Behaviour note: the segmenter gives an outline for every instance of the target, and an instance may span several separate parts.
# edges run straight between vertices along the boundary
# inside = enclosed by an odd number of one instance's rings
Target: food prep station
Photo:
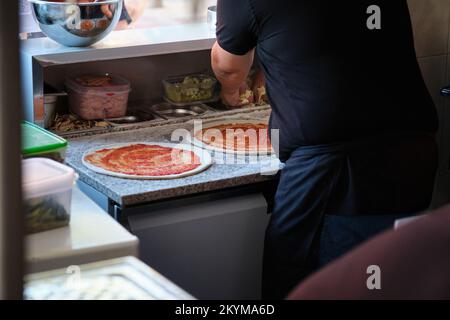
[[[191,130],[196,119],[206,123],[218,120],[255,120],[268,121],[270,106],[266,105],[230,110],[217,102],[217,97],[192,105],[165,102],[162,81],[169,76],[202,73],[210,74],[210,50],[215,39],[213,30],[205,22],[190,25],[113,33],[101,43],[88,48],[66,48],[44,38],[28,40],[22,47],[23,85],[27,120],[45,127],[46,111],[46,94],[60,94],[56,108],[67,107],[65,80],[81,70],[86,74],[116,74],[124,77],[132,84],[126,116],[97,126],[95,122],[86,128],[66,131],[52,130],[69,141],[65,162],[79,174],[78,187],[140,240],[139,258],[197,298],[220,299],[259,299],[264,232],[270,215],[270,197],[277,181],[276,173],[282,166],[275,156],[248,157],[238,156],[235,164],[222,164],[223,154],[212,152],[215,163],[208,170],[192,176],[171,180],[129,180],[95,173],[82,164],[83,154],[89,149],[124,142],[173,142],[172,132],[177,129]],[[54,92],[45,92],[48,87]]]

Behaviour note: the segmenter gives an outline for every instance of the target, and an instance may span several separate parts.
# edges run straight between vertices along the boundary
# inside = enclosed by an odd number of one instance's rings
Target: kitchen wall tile
[[[450,10],[450,0],[408,0],[413,24],[417,56],[422,57],[446,54],[448,52],[449,34]]]

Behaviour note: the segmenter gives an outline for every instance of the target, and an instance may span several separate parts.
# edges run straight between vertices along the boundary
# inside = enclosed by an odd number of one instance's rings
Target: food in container
[[[106,128],[111,127],[110,123],[106,121],[84,120],[80,119],[78,115],[72,114],[56,114],[55,119],[54,117],[53,125],[49,128],[50,130],[63,133],[75,131],[94,130],[100,130]]]
[[[44,158],[36,158],[32,159],[27,159],[22,161],[23,180],[22,183],[24,193],[26,230],[27,233],[35,233],[62,227],[67,226],[70,222],[70,214],[72,193],[72,189],[77,176],[73,169],[67,166],[52,160]]]
[[[171,77],[163,80],[163,82],[166,98],[169,102],[181,103],[200,102],[204,102],[214,98],[217,81],[214,77],[204,74],[194,74],[185,76]]]
[[[102,75],[84,75],[72,78],[66,79],[66,85],[68,92],[70,110],[85,120],[92,120],[122,117],[126,115],[129,93],[131,90],[130,82],[126,79],[117,75],[106,74]]]
[[[66,140],[32,123],[24,121],[21,125],[22,129],[22,152],[23,158],[40,157],[50,158],[51,159],[60,162],[64,162],[67,146],[68,144]]]
[[[58,98],[63,96],[67,96],[68,95],[64,92],[61,92],[57,93],[48,93],[44,94],[44,128],[48,129],[49,128],[53,125],[55,119],[56,111],[58,100]]]

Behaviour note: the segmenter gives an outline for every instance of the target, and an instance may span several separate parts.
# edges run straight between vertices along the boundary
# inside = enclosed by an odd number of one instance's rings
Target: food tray
[[[177,104],[178,106],[196,103],[203,103],[211,101],[219,97],[216,96],[217,80],[212,76],[202,73],[195,74],[191,74],[169,77],[163,80],[163,83],[165,95],[165,100],[173,104]]]
[[[69,268],[29,275],[25,277],[24,296],[26,300],[71,300],[193,300],[194,298],[158,273],[134,257],[126,257],[111,260],[98,262]]]

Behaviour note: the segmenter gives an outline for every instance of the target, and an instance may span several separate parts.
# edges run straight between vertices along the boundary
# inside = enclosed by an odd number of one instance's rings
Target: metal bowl
[[[73,47],[84,47],[89,46],[99,41],[109,34],[116,26],[120,18],[123,5],[123,0],[104,0],[96,2],[82,2],[76,1],[58,2],[35,0],[29,0],[31,4],[33,14],[43,33],[55,41],[63,45]]]

